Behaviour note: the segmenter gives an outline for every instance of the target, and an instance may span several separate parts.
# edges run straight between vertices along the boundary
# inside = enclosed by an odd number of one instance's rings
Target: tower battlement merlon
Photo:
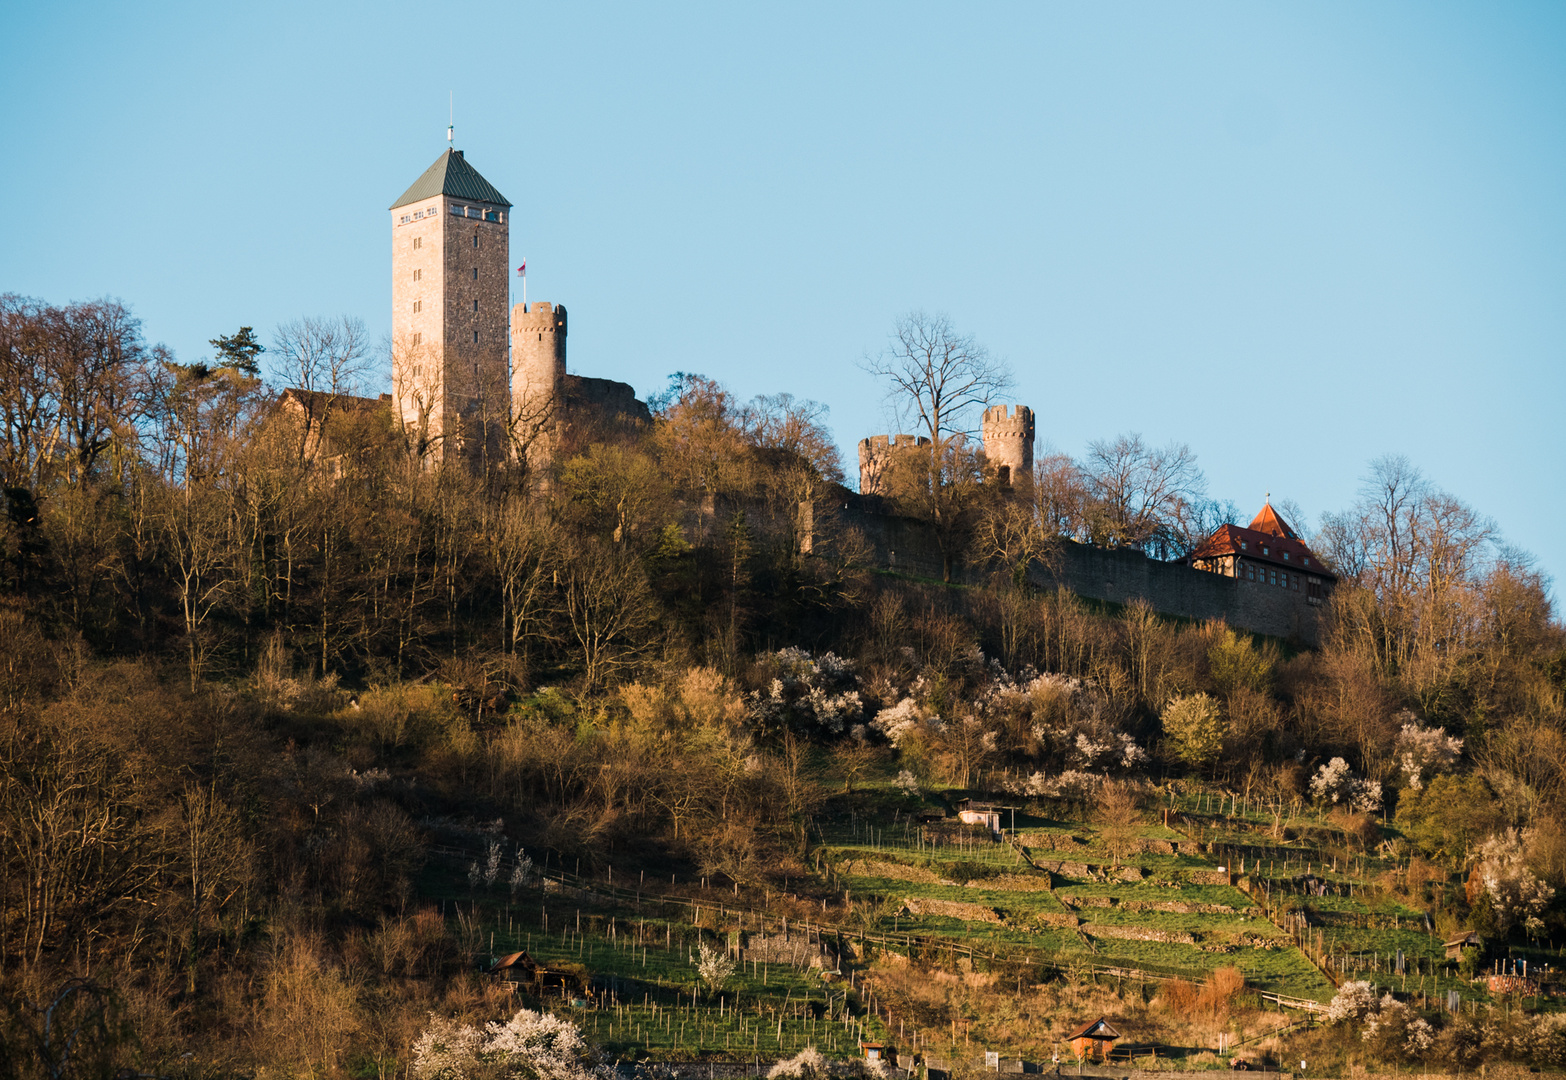
[[[566,308],[562,305],[554,305],[548,301],[537,301],[527,304],[519,303],[512,305],[511,322],[513,329],[524,325],[532,328],[554,328],[557,332],[564,333],[566,326]]]

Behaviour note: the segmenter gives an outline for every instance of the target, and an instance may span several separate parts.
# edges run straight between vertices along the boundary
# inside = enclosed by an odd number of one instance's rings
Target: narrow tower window
[[[479,237],[476,232],[473,237],[473,244],[474,248],[479,248]]]
[[[479,340],[479,333],[476,329],[473,333],[473,342],[478,344]]]
[[[477,280],[478,276],[478,270],[475,266],[472,271],[472,276],[473,280]]]

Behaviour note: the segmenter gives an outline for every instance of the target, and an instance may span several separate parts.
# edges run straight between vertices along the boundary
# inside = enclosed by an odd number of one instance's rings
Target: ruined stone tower
[[[899,450],[931,444],[927,437],[917,437],[907,434],[873,436],[860,440],[858,448],[860,483],[860,493],[866,495],[887,495],[888,473],[892,459]]]
[[[438,457],[506,453],[505,420],[510,396],[508,356],[509,201],[464,160],[462,151],[448,149],[392,204],[393,254],[393,394],[396,413],[426,453]]]
[[[1031,477],[1035,436],[1035,420],[1033,411],[1028,406],[1016,405],[1010,412],[1005,404],[986,408],[982,421],[982,437],[986,462],[994,472],[999,483],[1004,486]]]
[[[559,424],[566,368],[567,313],[564,306],[555,306],[547,301],[516,305],[511,310],[512,399],[518,449],[526,454],[530,465],[538,467],[547,462],[553,452]]]

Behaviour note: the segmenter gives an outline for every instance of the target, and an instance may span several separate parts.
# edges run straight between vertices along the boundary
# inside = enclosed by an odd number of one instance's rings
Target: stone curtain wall
[[[1056,575],[1037,565],[1029,570],[1030,581],[1044,587],[1065,587],[1082,596],[1124,604],[1143,597],[1159,612],[1201,620],[1221,617],[1230,625],[1280,638],[1294,638],[1313,645],[1319,638],[1318,613],[1304,593],[1202,571],[1181,564],[1156,561],[1133,549],[1109,549],[1068,542],[1063,551]]]
[[[1197,570],[1183,564],[1156,561],[1131,548],[1110,549],[1068,542],[1063,545],[1054,571],[1036,563],[1029,569],[1029,582],[1045,590],[1063,587],[1083,597],[1125,605],[1143,597],[1157,612],[1199,620],[1220,618],[1236,628],[1316,645],[1320,635],[1319,610],[1300,592]],[[942,568],[940,552],[929,526],[911,519],[875,512],[863,500],[847,501],[840,511],[847,525],[860,529],[871,545],[878,567],[914,576],[940,579]],[[979,567],[962,567],[959,579],[977,583],[984,576]]]

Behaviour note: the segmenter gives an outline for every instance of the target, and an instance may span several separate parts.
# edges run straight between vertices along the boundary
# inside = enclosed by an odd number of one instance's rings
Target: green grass
[[[1155,976],[1199,978],[1218,968],[1236,964],[1257,989],[1326,1002],[1335,991],[1330,982],[1277,924],[1256,913],[1262,902],[1233,886],[1191,883],[1187,875],[1246,857],[1249,880],[1272,883],[1271,910],[1300,904],[1316,914],[1334,972],[1345,954],[1341,978],[1368,978],[1380,987],[1439,997],[1455,986],[1470,1000],[1483,994],[1447,969],[1440,941],[1424,933],[1420,911],[1370,886],[1394,860],[1362,858],[1330,849],[1331,825],[1310,819],[1290,823],[1306,837],[1284,846],[1265,834],[1273,819],[1266,809],[1226,817],[1215,812],[1215,801],[1189,796],[1174,800],[1177,809],[1200,814],[1204,855],[1136,853],[1121,861],[1145,869],[1147,880],[1125,881],[1046,875],[1030,868],[1013,847],[978,834],[953,843],[924,840],[909,813],[945,799],[912,800],[884,782],[829,803],[844,812],[820,819],[814,832],[819,894],[837,898],[822,916],[853,938],[862,926],[893,941],[869,946],[908,953],[913,961],[947,968],[969,957],[978,970],[1033,968],[1040,979],[1054,971],[1129,967]],[[840,983],[777,963],[736,971],[719,1000],[699,988],[689,951],[699,937],[716,940],[650,894],[639,911],[628,900],[547,898],[553,935],[540,934],[539,894],[534,890],[509,913],[501,898],[482,925],[497,954],[524,947],[545,964],[578,964],[609,991],[585,1011],[557,998],[550,1006],[572,1012],[592,1039],[618,1057],[777,1057],[813,1044],[828,1054],[851,1056],[863,1036],[885,1039],[889,1034]],[[1034,859],[1111,866],[1092,826],[1039,813],[1017,813],[1016,830],[1074,835],[1088,845],[1076,851],[1035,850]],[[1197,944],[1091,937],[1045,920],[1068,912],[1085,924],[1190,933]],[[893,913],[902,898],[953,900],[995,910],[1004,922]],[[844,873],[852,861],[891,862],[929,870],[955,885]],[[1353,885],[1354,896],[1299,896],[1289,884],[1307,870],[1337,886]],[[447,870],[423,892],[472,904],[464,879]],[[1233,914],[1130,910],[1129,905],[1163,902],[1228,906]],[[627,947],[626,928],[646,914],[648,947]],[[1054,891],[1008,887],[1007,874],[1053,883]],[[1185,843],[1190,837],[1153,823],[1141,835]],[[1410,962],[1408,978],[1390,973],[1390,954],[1401,948]],[[1100,897],[1118,901],[1108,908],[1064,904]],[[1233,945],[1243,935],[1274,943],[1272,948]],[[1533,962],[1559,962],[1560,954],[1537,950]],[[605,930],[611,916],[623,935],[612,939]],[[846,912],[840,900],[845,889],[857,907]],[[713,893],[732,913],[735,900]]]
[[[544,933],[513,926],[510,930],[495,928],[494,952],[499,955],[523,949],[543,965],[586,972],[604,991],[587,1006],[573,1007],[565,995],[540,1002],[581,1024],[587,1036],[616,1057],[777,1057],[814,1045],[827,1054],[856,1054],[860,1037],[883,1039],[887,1034],[877,1018],[866,1014],[855,996],[839,983],[825,983],[817,972],[779,964],[747,964],[736,970],[716,996],[700,985],[696,968],[678,935],[672,949],[651,940],[645,947],[634,944],[634,932],[613,938],[597,933]]]

